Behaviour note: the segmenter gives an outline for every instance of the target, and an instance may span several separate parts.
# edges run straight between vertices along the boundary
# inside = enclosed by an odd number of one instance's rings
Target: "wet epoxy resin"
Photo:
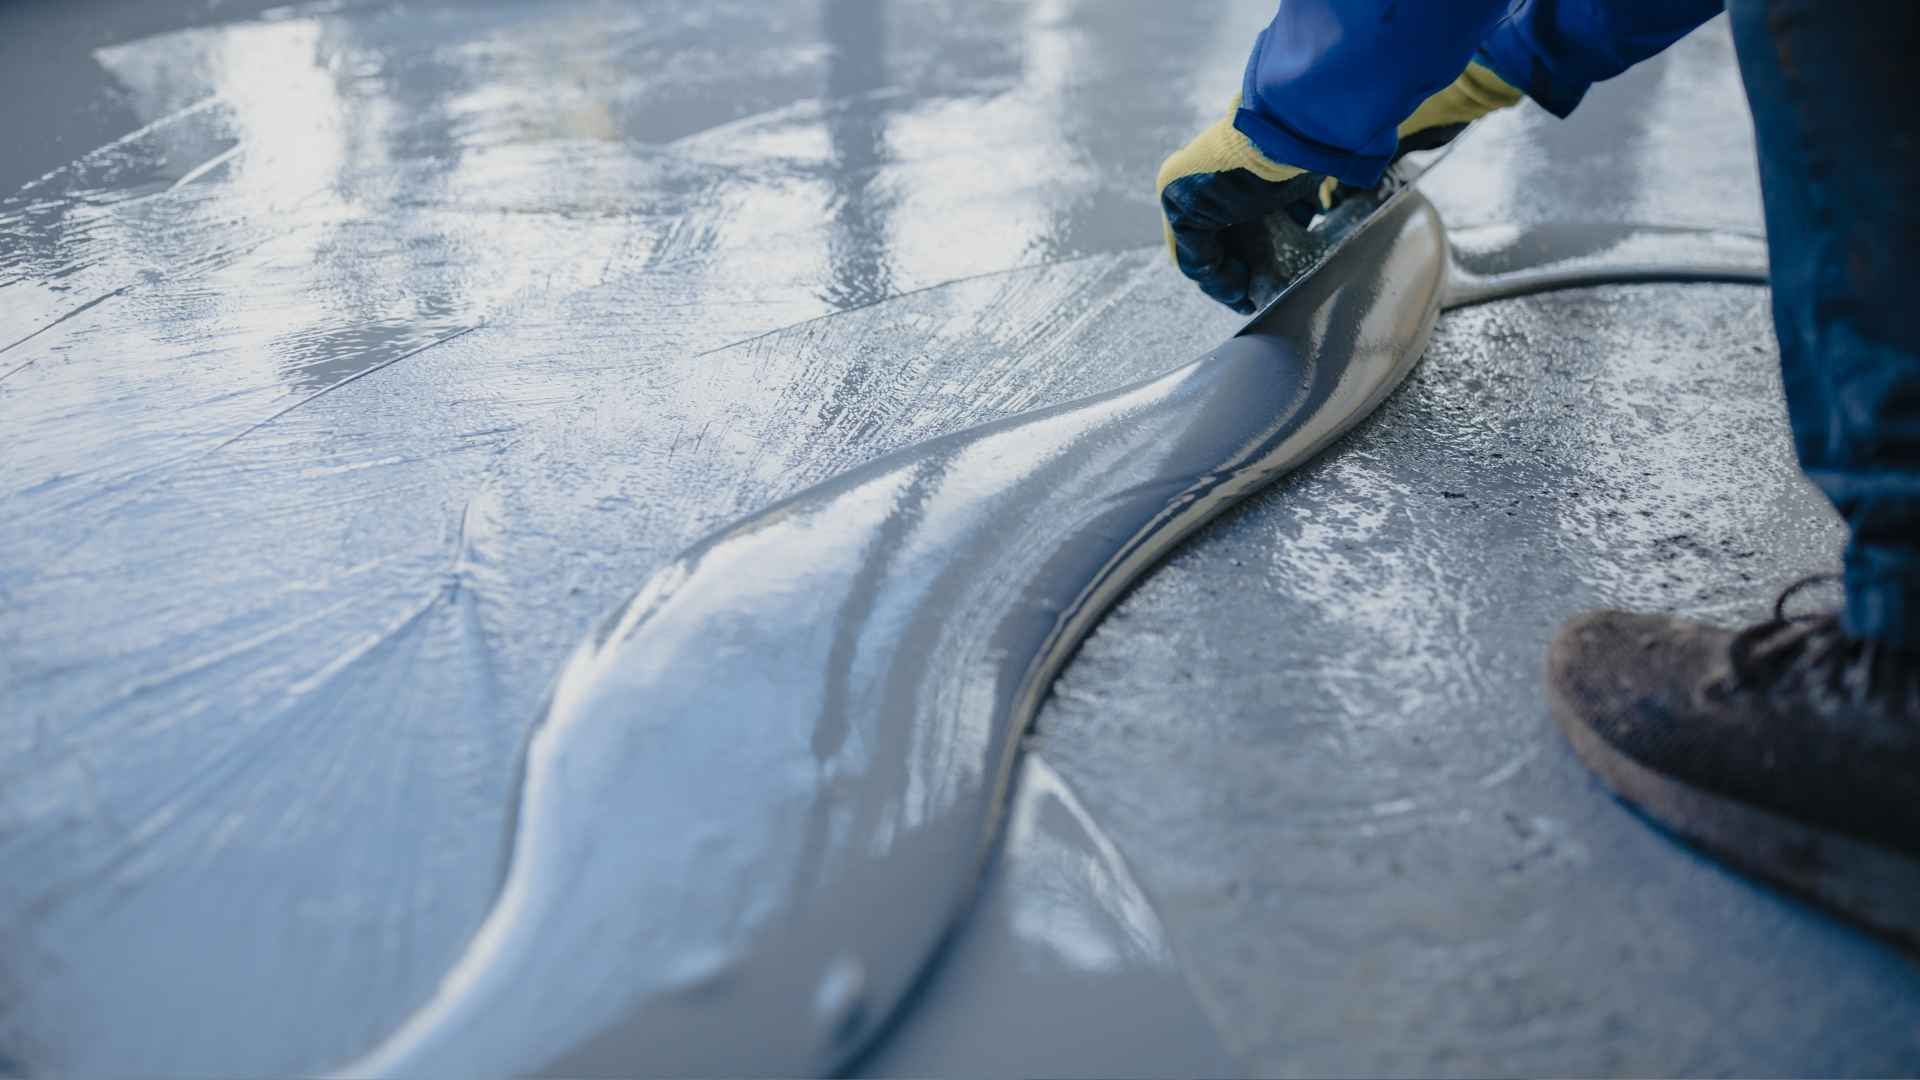
[[[309,1074],[358,1059],[431,997],[499,896],[526,743],[557,670],[599,616],[702,536],[867,460],[920,441],[1152,377],[1227,337],[1237,324],[1166,265],[1146,175],[1225,100],[1270,4],[823,2],[652,4],[462,0],[302,5],[252,19],[268,0],[25,0],[0,17],[0,81],[16,89],[0,204],[0,535],[0,863],[0,1074]],[[1660,840],[1593,790],[1535,718],[1539,637],[1582,606],[1652,606],[1710,620],[1758,616],[1777,582],[1818,567],[1836,527],[1792,467],[1760,290],[1634,286],[1492,304],[1443,319],[1410,382],[1336,449],[1185,544],[1103,621],[1067,667],[1025,741],[984,889],[856,1072],[989,1075],[926,1028],[991,1039],[996,1006],[1049,956],[1088,976],[1030,1005],[1024,1026],[1107,1048],[1162,1003],[1115,1007],[1094,978],[1145,956],[1076,939],[1057,873],[1029,874],[1014,834],[1037,756],[1059,769],[1150,898],[1203,1017],[1254,1075],[1667,1071],[1889,1075],[1913,1059],[1917,988],[1900,961]],[[1759,232],[1759,198],[1730,46],[1719,26],[1596,90],[1569,121],[1528,108],[1502,114],[1423,184],[1465,265],[1473,233],[1517,239],[1544,222],[1671,222]],[[1034,1072],[1116,1074],[1093,1055],[1032,1058]],[[984,937],[997,909],[1061,937]],[[621,993],[560,970],[540,997]],[[632,827],[594,819],[610,846]]]
[[[1225,507],[1311,456],[1381,402],[1417,360],[1438,312],[1448,264],[1442,228],[1430,204],[1409,191],[1218,349],[1161,377],[1077,403],[984,426],[889,455],[755,515],[692,549],[651,581],[568,662],[530,748],[513,855],[498,905],[432,1002],[352,1074],[477,1072],[826,1073],[847,1059],[890,1011],[969,896],[993,833],[1020,736],[1057,671],[1103,610],[1166,550]],[[597,990],[558,1001],[536,989],[559,980]]]
[[[565,667],[530,752],[514,853],[499,905],[432,1003],[351,1074],[397,1074],[446,1068],[580,1073],[830,1071],[864,1047],[962,910],[993,832],[1019,740],[1058,671],[1107,607],[1181,539],[1229,505],[1301,463],[1368,414],[1411,370],[1442,307],[1614,280],[1762,280],[1764,244],[1741,235],[1610,226],[1474,230],[1455,254],[1431,205],[1410,191],[1346,209],[1361,224],[1223,346],[1157,380],[909,447],[759,513],[694,548],[647,584]],[[514,1029],[543,1007],[527,988],[581,975],[605,981],[593,1002]]]

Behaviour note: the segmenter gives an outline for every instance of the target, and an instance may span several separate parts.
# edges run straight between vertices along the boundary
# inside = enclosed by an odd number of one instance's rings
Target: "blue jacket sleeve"
[[[1611,78],[1664,49],[1723,10],[1723,0],[1514,0],[1510,10],[1493,28],[1481,45],[1481,60],[1548,111],[1564,118],[1573,110],[1592,83]]]
[[[1376,184],[1397,147],[1397,126],[1427,97],[1448,85],[1464,70],[1486,33],[1507,11],[1509,0],[1281,0],[1277,15],[1258,38],[1246,70],[1235,126],[1271,159],[1362,186]]]

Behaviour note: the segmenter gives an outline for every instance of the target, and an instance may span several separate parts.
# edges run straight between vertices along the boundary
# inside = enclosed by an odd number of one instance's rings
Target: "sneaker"
[[[1920,948],[1920,654],[1850,637],[1836,614],[1788,618],[1785,604],[1809,579],[1783,592],[1770,620],[1737,632],[1671,617],[1604,611],[1582,615],[1562,627],[1549,652],[1547,675],[1553,714],[1582,760],[1623,799],[1660,825],[1715,857],[1800,894],[1911,948]]]

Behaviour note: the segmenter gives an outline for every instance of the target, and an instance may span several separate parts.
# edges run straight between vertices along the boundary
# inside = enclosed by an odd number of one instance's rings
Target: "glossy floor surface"
[[[493,902],[521,747],[556,670],[599,615],[702,534],[891,448],[1162,372],[1216,344],[1237,325],[1165,267],[1148,184],[1160,156],[1221,108],[1266,5],[1137,2],[353,3],[291,9],[26,0],[0,9],[0,88],[40,106],[0,118],[0,127],[0,784],[0,1072],[301,1072],[359,1055],[429,995]],[[1840,532],[1789,459],[1763,289],[1633,285],[1498,303],[1446,316],[1409,386],[1317,466],[1195,539],[1099,628],[1041,716],[1035,744],[1124,859],[1215,1032],[1252,1073],[1547,1072],[1893,1073],[1920,1069],[1920,975],[1894,952],[1676,848],[1602,795],[1551,732],[1539,694],[1540,649],[1555,620],[1597,602],[1747,618],[1787,579],[1830,563]],[[1725,34],[1718,26],[1595,95],[1565,124],[1530,109],[1498,118],[1424,184],[1451,224],[1593,220],[1758,228],[1750,142]]]

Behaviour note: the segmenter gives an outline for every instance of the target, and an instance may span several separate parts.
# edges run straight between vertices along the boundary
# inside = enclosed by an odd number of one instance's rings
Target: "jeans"
[[[1773,307],[1790,422],[1801,466],[1848,522],[1852,534],[1845,554],[1846,626],[1853,635],[1920,649],[1920,7],[1916,0],[1726,0],[1753,119],[1769,240]],[[1621,0],[1516,0],[1479,47],[1481,60],[1548,109],[1565,116],[1593,82],[1611,77],[1652,55],[1719,11],[1719,0],[1675,0],[1666,4]]]
[[[1728,0],[1737,53],[1753,116],[1769,243],[1773,312],[1795,445],[1802,467],[1852,529],[1844,561],[1847,629],[1857,636],[1920,649],[1920,3],[1907,0]]]

